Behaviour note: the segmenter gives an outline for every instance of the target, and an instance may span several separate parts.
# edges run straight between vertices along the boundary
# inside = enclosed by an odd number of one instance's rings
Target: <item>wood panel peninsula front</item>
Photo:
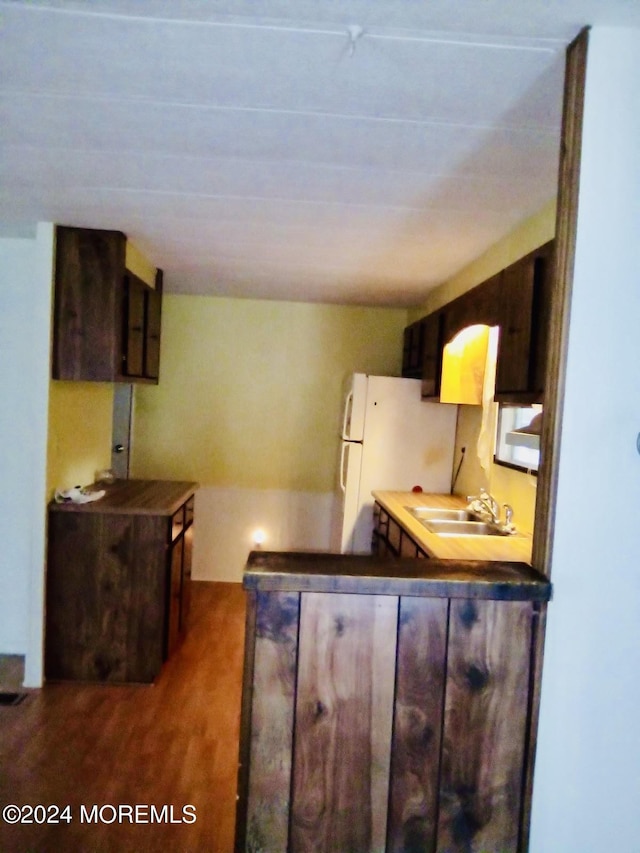
[[[541,616],[552,591],[547,579],[524,562],[403,558],[328,554],[252,552],[243,579],[248,601],[235,853],[329,853],[344,852],[513,853],[527,849],[535,707],[535,651]]]
[[[191,558],[196,483],[174,481],[120,480],[105,487],[105,497],[86,504],[50,503],[49,511],[45,651],[45,674],[48,679],[120,682],[152,682],[186,631],[190,598]]]

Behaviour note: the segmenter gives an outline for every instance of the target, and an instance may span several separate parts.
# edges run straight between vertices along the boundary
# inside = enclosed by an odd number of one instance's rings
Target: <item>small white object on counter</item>
[[[58,503],[69,503],[82,504],[99,500],[106,494],[106,490],[90,491],[79,485],[65,491],[55,490],[55,501]]]

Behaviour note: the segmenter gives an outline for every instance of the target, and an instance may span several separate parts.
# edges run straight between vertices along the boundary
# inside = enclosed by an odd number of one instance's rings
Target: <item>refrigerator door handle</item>
[[[347,428],[351,415],[353,403],[353,390],[350,390],[347,395],[345,402],[343,417],[342,436],[341,436],[343,440],[349,440],[350,437],[347,433]]]
[[[339,476],[340,484],[341,491],[346,494],[346,487],[345,464],[345,458],[348,446],[346,442],[342,442],[341,446],[340,465],[340,472]]]

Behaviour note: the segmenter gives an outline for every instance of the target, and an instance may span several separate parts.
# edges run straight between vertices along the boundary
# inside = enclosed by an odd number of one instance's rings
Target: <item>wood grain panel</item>
[[[403,597],[400,601],[397,659],[396,689],[387,846],[388,853],[404,853],[409,850],[430,853],[435,850],[437,821],[437,809],[447,630],[448,601],[441,599]]]
[[[132,521],[134,542],[131,563],[125,575],[125,582],[128,593],[128,609],[122,615],[126,623],[126,681],[151,682],[160,671],[164,657],[164,648],[166,577],[166,554],[164,546],[168,533],[168,522],[161,517],[133,516]],[[105,515],[105,522],[115,517]]]
[[[80,678],[84,676],[84,666],[86,635],[91,632],[91,627],[84,627],[85,623],[94,624],[98,608],[96,589],[92,582],[95,566],[99,559],[101,521],[97,515],[84,520],[74,515],[56,515],[49,518],[45,643],[45,674],[46,678]]]
[[[157,290],[148,289],[146,293],[146,331],[144,365],[144,375],[153,379],[157,379],[159,375],[161,326],[162,294]]]
[[[143,516],[51,513],[49,523],[49,545],[45,658],[47,678],[107,681],[152,681],[162,664],[166,569],[165,564],[166,523],[162,520]]]
[[[394,596],[411,595],[446,598],[479,598],[509,600],[549,600],[550,585],[546,578],[524,563],[418,559],[382,559],[374,556],[303,552],[261,552],[250,553],[244,577],[245,588],[257,590],[377,594]],[[504,537],[466,537],[471,539]]]
[[[561,427],[560,406],[564,393],[569,322],[575,255],[582,144],[582,133],[589,31],[585,28],[568,47],[566,56],[564,98],[561,140],[553,281],[545,382],[545,405],[541,439],[541,461],[538,478],[532,564],[547,576],[550,572],[554,531],[554,520],[559,466]]]
[[[302,595],[299,669],[296,714],[293,795],[290,850],[294,853],[327,853],[383,850],[385,845],[398,602],[395,597],[312,593]]]
[[[147,286],[133,274],[127,272],[124,277],[124,288],[125,296],[124,300],[125,312],[123,327],[123,374],[129,377],[138,377],[143,375],[144,344],[145,326],[145,301]]]
[[[441,853],[460,851],[467,853],[517,853],[523,780],[522,771],[526,735],[532,607],[530,603],[478,601],[451,601],[441,776],[437,850]]]
[[[256,601],[255,646],[253,666],[250,753],[246,831],[246,850],[274,853],[286,853],[288,844],[294,713],[295,681],[298,647],[299,595],[294,593],[258,593]]]
[[[461,330],[469,325],[480,324],[491,326],[499,324],[500,286],[501,273],[498,273],[455,299],[442,309],[443,317],[443,344],[448,342]]]
[[[440,310],[429,315],[423,319],[423,344],[421,386],[421,395],[422,399],[439,398],[440,390],[442,359],[442,336],[443,314]]]
[[[526,392],[530,390],[530,359],[535,262],[533,256],[529,255],[503,270],[500,285],[500,331],[495,386],[496,396],[511,392]]]
[[[113,381],[119,369],[120,333],[119,323],[122,275],[124,270],[125,238],[121,232],[65,227],[56,227],[56,259],[52,377],[59,379],[76,379]]]

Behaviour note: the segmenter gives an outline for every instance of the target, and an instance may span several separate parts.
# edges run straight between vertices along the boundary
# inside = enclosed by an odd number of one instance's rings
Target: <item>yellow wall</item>
[[[352,371],[399,375],[401,367],[402,331],[407,321],[407,310],[351,307],[196,296],[168,295],[164,297],[160,385],[135,387],[132,476],[192,479],[205,486],[326,492],[333,490],[337,465],[338,435],[342,380]]]
[[[99,383],[51,380],[49,391],[47,473],[47,496],[52,497],[56,487],[64,490],[77,485],[87,485],[93,482],[97,471],[111,466],[111,444],[113,385],[106,383]]]
[[[510,234],[492,246],[478,258],[446,282],[429,292],[421,307],[411,310],[409,320],[412,322],[446,304],[453,299],[482,282],[535,249],[554,238],[555,234],[555,225],[556,203],[555,199],[535,215],[526,220]]]
[[[533,533],[537,477],[492,463],[488,473],[481,467],[476,451],[476,446],[482,419],[482,408],[478,406],[460,406],[459,410],[456,436],[455,467],[459,463],[461,447],[467,447],[454,491],[457,494],[465,496],[477,494],[483,488],[490,492],[501,504],[508,503],[514,508],[514,522],[519,531]]]
[[[155,287],[156,268],[138,249],[128,238],[126,244],[125,265],[126,269],[133,273],[150,286]]]

